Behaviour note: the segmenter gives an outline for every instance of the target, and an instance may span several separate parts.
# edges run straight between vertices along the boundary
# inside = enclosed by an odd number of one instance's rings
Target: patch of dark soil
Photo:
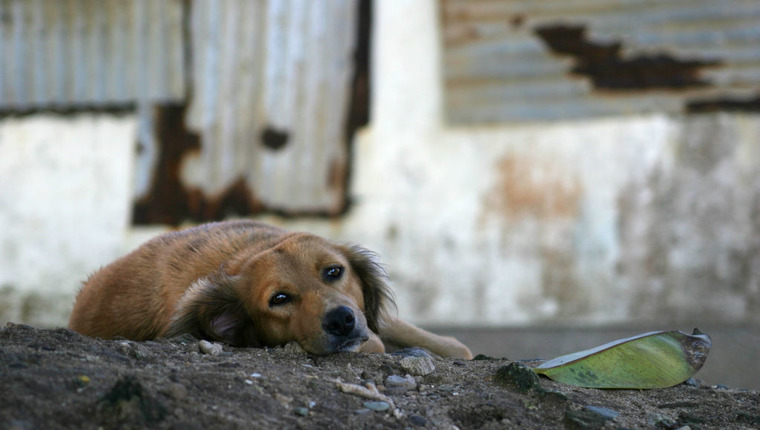
[[[760,393],[705,386],[694,382],[660,390],[594,390],[568,386],[543,378],[524,386],[524,368],[502,359],[467,361],[434,358],[431,372],[427,356],[344,353],[321,357],[312,356],[293,346],[272,349],[206,348],[210,353],[201,353],[198,341],[188,336],[155,342],[91,339],[66,329],[46,330],[11,324],[0,330],[0,429],[188,428],[398,428],[485,429],[508,428],[678,428],[727,429],[757,428],[760,421]],[[414,359],[425,366],[415,366]]]

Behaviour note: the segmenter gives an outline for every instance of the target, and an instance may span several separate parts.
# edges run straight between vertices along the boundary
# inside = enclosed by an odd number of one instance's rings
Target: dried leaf
[[[663,388],[676,385],[688,379],[702,367],[710,350],[711,338],[695,329],[693,334],[689,335],[680,331],[656,331],[614,341],[591,349],[562,356],[545,362],[534,369],[538,373],[557,381],[572,385],[593,388],[613,388],[640,389]]]

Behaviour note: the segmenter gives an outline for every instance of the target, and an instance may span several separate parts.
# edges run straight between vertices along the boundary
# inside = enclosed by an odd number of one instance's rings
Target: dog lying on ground
[[[109,339],[119,336],[134,340],[147,340],[189,333],[198,338],[223,342],[240,347],[277,346],[296,340],[306,352],[321,355],[342,351],[385,352],[384,342],[401,347],[421,347],[441,356],[472,359],[470,350],[454,338],[439,336],[391,316],[392,296],[384,280],[383,270],[376,262],[372,253],[360,247],[338,244],[310,234],[291,232],[253,221],[230,221],[208,224],[159,236],[94,274],[78,294],[68,327],[85,335]]]

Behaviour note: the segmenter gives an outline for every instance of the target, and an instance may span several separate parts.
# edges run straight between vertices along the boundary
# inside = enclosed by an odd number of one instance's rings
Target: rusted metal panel
[[[345,176],[347,161],[346,129],[354,70],[353,54],[356,47],[357,0],[277,0],[263,1],[235,0],[198,0],[193,2],[191,14],[192,78],[193,95],[186,118],[188,127],[201,137],[201,148],[185,159],[181,174],[182,182],[208,196],[222,196],[233,186],[247,189],[248,198],[258,204],[283,212],[305,212],[338,213],[345,205],[345,180],[335,180],[336,176]]]
[[[185,84],[182,25],[183,4],[181,0],[153,1],[149,0],[0,0],[0,109],[17,111],[56,108],[69,109],[81,106],[97,107],[136,103],[142,101],[176,101],[184,98]]]
[[[449,122],[457,124],[589,117],[601,115],[631,114],[657,111],[670,113],[724,109],[757,111],[760,98],[760,2],[741,0],[698,0],[665,2],[653,0],[577,0],[555,1],[505,0],[441,0],[446,111]]]
[[[348,165],[348,141],[352,131],[366,119],[367,93],[367,37],[357,38],[360,16],[368,17],[368,0],[54,0],[0,0],[0,111],[26,111],[133,108],[138,118],[138,155],[136,160],[134,220],[139,223],[177,223],[187,220],[220,219],[231,211],[244,216],[265,210],[286,213],[339,214],[345,209]],[[368,35],[366,21],[361,34]]]

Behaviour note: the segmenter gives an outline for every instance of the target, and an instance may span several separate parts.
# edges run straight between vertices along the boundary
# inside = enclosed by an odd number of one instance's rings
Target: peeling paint
[[[571,218],[577,215],[582,190],[578,180],[569,180],[562,170],[562,166],[553,165],[546,161],[538,161],[513,155],[507,155],[497,162],[495,167],[498,177],[490,192],[486,195],[484,205],[486,212],[497,214],[507,218],[534,217],[541,219],[554,218]]]
[[[721,63],[717,60],[691,59],[678,58],[664,53],[650,54],[629,54],[624,58],[622,54],[624,48],[622,42],[597,42],[590,40],[584,26],[559,24],[536,27],[535,32],[548,47],[556,54],[571,56],[576,61],[570,73],[589,77],[595,88],[600,89],[627,91],[635,91],[649,89],[666,89],[679,90],[702,87],[710,84],[700,76],[700,72],[707,67],[715,67]]]

